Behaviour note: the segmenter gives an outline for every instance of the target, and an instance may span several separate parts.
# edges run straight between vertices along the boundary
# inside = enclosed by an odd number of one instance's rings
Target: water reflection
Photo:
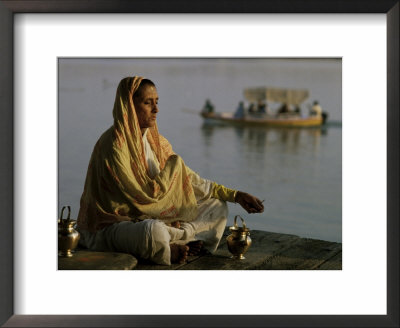
[[[201,128],[203,138],[205,146],[211,146],[212,142],[212,138],[214,134],[214,130],[216,127],[212,125],[207,124],[203,124]]]
[[[213,139],[218,131],[222,130],[227,131],[232,131],[241,145],[246,147],[245,151],[258,152],[264,152],[271,148],[278,148],[282,152],[295,154],[305,148],[311,148],[314,153],[318,152],[320,148],[321,138],[328,134],[328,129],[325,127],[301,128],[281,127],[257,127],[249,126],[227,125],[212,124],[204,122],[201,128],[204,144],[206,146],[211,146],[213,143]]]

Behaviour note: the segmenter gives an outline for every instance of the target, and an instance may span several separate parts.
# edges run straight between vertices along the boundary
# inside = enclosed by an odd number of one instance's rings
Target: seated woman
[[[78,216],[78,229],[81,234],[81,244],[92,250],[125,252],[158,264],[184,263],[188,255],[196,255],[203,247],[210,252],[216,251],[226,225],[227,215],[227,201],[239,203],[248,213],[258,213],[263,211],[262,202],[257,198],[246,193],[230,189],[201,177],[185,165],[181,157],[174,153],[171,146],[165,138],[158,133],[156,118],[158,111],[158,95],[154,83],[149,80],[134,76],[122,79],[117,90],[113,111],[114,123],[100,138],[95,145],[89,164]]]

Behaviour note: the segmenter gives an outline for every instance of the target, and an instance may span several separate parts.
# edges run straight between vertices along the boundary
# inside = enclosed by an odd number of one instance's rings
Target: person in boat
[[[266,103],[261,100],[259,100],[257,106],[257,112],[263,114],[267,113],[266,112]]]
[[[322,109],[319,103],[315,100],[311,108],[310,115],[316,117],[321,117],[322,115]]]
[[[112,251],[129,253],[140,258],[159,264],[183,263],[189,255],[195,255],[204,250],[211,252],[215,251],[223,234],[227,219],[227,202],[239,203],[248,213],[261,213],[264,208],[262,202],[257,198],[247,193],[231,189],[212,181],[202,178],[185,164],[181,157],[174,152],[167,139],[159,134],[156,119],[159,110],[157,89],[152,81],[136,76],[122,79],[117,88],[113,111],[114,124],[103,133],[95,145],[89,163],[77,221],[77,228],[81,235],[81,245],[95,251]]]
[[[234,118],[240,119],[243,118],[245,113],[244,112],[245,108],[244,110],[244,105],[243,101],[240,101],[238,106],[234,115]]]
[[[289,113],[290,111],[289,105],[286,103],[285,103],[278,109],[277,114],[279,115],[283,114],[284,115]]]
[[[299,105],[297,105],[299,104],[295,105],[294,112],[296,116],[301,116],[301,110]]]
[[[205,104],[203,108],[203,112],[206,113],[213,113],[214,111],[214,106],[209,99],[207,99]]]
[[[321,106],[320,106],[318,101],[314,101],[313,104],[312,108],[311,109],[310,115],[316,117],[321,117],[322,115],[322,110]]]
[[[255,104],[253,103],[254,102],[250,103],[248,110],[249,113],[255,113],[257,111],[256,108]]]

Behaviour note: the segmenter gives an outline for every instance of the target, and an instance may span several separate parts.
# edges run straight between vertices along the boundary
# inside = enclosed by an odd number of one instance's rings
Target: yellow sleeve
[[[212,190],[211,197],[214,198],[224,201],[233,202],[235,202],[235,198],[237,191],[232,189],[230,189],[222,185],[218,184],[214,182],[213,185]]]

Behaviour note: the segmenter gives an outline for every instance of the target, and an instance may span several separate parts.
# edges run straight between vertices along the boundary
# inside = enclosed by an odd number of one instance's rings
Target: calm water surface
[[[249,215],[239,205],[229,204],[228,225],[232,224],[234,215],[239,214],[244,218],[250,228],[291,234],[333,241],[341,241],[342,235],[342,130],[340,124],[333,124],[323,128],[303,129],[287,129],[226,126],[207,124],[194,112],[200,110],[206,98],[210,98],[218,111],[233,111],[243,96],[243,88],[258,86],[305,88],[310,89],[311,97],[301,110],[307,114],[309,102],[318,99],[333,121],[341,121],[341,63],[337,60],[258,60],[244,59],[228,60],[206,59],[167,60],[153,59],[98,60],[88,59],[61,59],[59,69],[59,207],[71,204],[73,218],[77,215],[88,162],[94,145],[101,133],[112,124],[112,109],[116,88],[120,79],[129,75],[141,75],[152,79],[158,86],[160,112],[158,118],[159,130],[171,143],[176,151],[191,168],[202,176],[230,187],[251,193],[265,200],[265,213]]]

